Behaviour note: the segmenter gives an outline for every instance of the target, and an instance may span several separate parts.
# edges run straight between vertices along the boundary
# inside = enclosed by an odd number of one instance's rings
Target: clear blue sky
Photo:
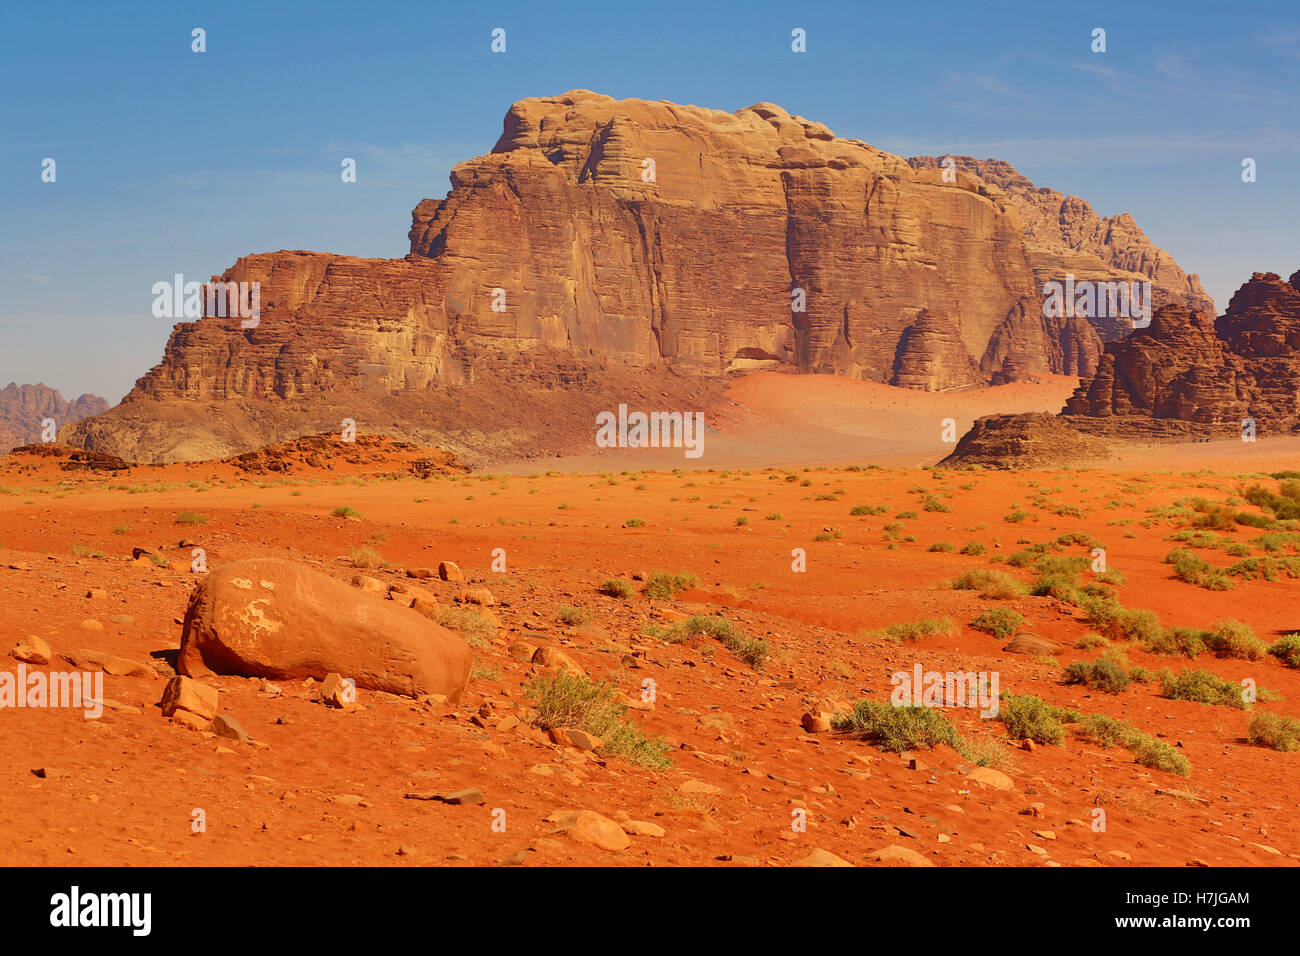
[[[1083,196],[1103,215],[1130,210],[1152,240],[1200,277],[1220,308],[1251,272],[1300,269],[1300,96],[1300,6],[1291,2],[1071,3],[765,3],[388,3],[268,2],[8,3],[0,15],[0,383],[45,381],[70,396],[91,390],[116,402],[160,356],[173,321],[151,316],[151,286],[178,273],[202,281],[250,252],[300,248],[379,257],[404,256],[410,209],[423,197],[444,197],[452,164],[491,149],[511,101],[575,88],[733,110],[766,100],[900,155],[963,153],[1007,159],[1038,184]],[[1258,160],[1258,182],[1242,184],[1239,163],[1246,155]],[[340,159],[358,159],[358,183],[340,183]],[[490,52],[492,28],[507,29],[507,53]],[[1107,53],[1090,52],[1092,28],[1107,29]],[[193,27],[207,29],[207,53],[190,52]],[[41,183],[41,159],[57,160],[57,183]],[[789,50],[793,27],[807,30],[807,53]]]

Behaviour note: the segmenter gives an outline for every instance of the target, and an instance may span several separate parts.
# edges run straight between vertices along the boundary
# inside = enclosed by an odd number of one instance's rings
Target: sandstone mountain
[[[1020,213],[1026,247],[1039,290],[1048,281],[1061,281],[1066,274],[1073,274],[1077,281],[1152,281],[1152,307],[1179,303],[1192,310],[1215,314],[1214,301],[1205,293],[1196,275],[1185,273],[1167,253],[1151,244],[1129,212],[1102,219],[1085,200],[1034,184],[1006,162],[994,159],[979,160],[968,156],[952,156],[952,168],[1004,191]],[[1129,321],[1094,316],[1089,319],[1105,342],[1123,337],[1133,329]],[[916,168],[940,169],[945,157],[913,157],[907,161]]]
[[[261,283],[261,313],[256,328],[213,316],[175,326],[162,360],[113,411],[67,429],[64,441],[139,460],[160,461],[223,456],[356,420],[358,428],[445,447],[474,463],[591,444],[593,412],[638,399],[662,410],[715,408],[728,373],[773,366],[939,391],[1046,372],[1091,376],[1104,336],[1086,318],[1045,319],[1039,277],[1067,264],[1082,277],[1148,277],[1171,299],[1203,296],[1199,286],[1124,217],[1101,221],[1084,203],[1050,229],[1049,201],[1008,167],[970,164],[949,184],[940,169],[834,135],[827,127],[763,102],[735,113],[577,92],[516,102],[491,153],[455,166],[448,197],[416,205],[404,260],[375,260],[300,251],[256,254],[239,259],[219,281]]]
[[[57,427],[106,411],[110,406],[107,400],[87,393],[71,401],[65,401],[59,391],[42,384],[35,385],[11,383],[0,391],[0,453],[6,452],[17,446],[39,441],[43,430],[42,421],[47,418],[53,418]]]
[[[1096,375],[1071,397],[1064,412],[1073,426],[1094,432],[1123,436],[1231,435],[1240,432],[1244,418],[1253,418],[1258,435],[1300,432],[1300,275],[1298,271],[1287,281],[1272,273],[1257,273],[1234,294],[1224,314],[1217,319],[1172,303],[1156,311],[1149,328],[1135,330],[1127,340],[1108,343]]]

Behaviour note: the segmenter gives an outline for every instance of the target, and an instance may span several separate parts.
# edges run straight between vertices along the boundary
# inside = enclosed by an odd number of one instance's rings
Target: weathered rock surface
[[[1110,278],[1151,274],[1172,288],[1200,289],[1123,217],[1064,228],[1048,244],[1045,211],[1026,234],[1023,188],[1001,188],[974,167],[945,183],[941,171],[833,134],[827,127],[763,102],[733,113],[575,91],[515,103],[493,152],[455,166],[447,198],[422,200],[413,211],[408,257],[389,261],[288,250],[241,257],[219,281],[260,283],[260,322],[244,329],[239,318],[209,317],[176,325],[161,361],[114,410],[66,429],[64,441],[143,462],[215,458],[355,420],[360,431],[384,432],[449,449],[469,459],[590,446],[591,413],[646,395],[656,408],[702,408],[718,402],[725,373],[773,364],[930,390],[1043,372],[1091,375],[1101,340],[1087,320],[1044,319],[1037,274],[1045,248],[1074,249]]]
[[[1021,468],[1049,468],[1084,460],[1108,458],[1111,454],[1109,446],[1102,440],[1073,429],[1062,417],[1041,413],[991,415],[978,419],[958,442],[953,452],[939,463],[953,467],[973,465],[1002,469]]]
[[[442,694],[454,703],[467,685],[472,654],[462,639],[399,604],[368,594],[314,570],[288,561],[258,558],[233,562],[212,570],[192,594],[185,618],[178,669],[182,675],[201,678],[212,672],[275,679],[326,678],[332,671],[352,679],[358,687],[403,695]]]
[[[1108,344],[1096,375],[1078,389],[1065,406],[1065,420],[1075,427],[1097,433],[1127,437],[1184,437],[1240,434],[1244,418],[1253,418],[1258,434],[1286,434],[1300,430],[1300,275],[1299,271],[1287,281],[1272,273],[1257,273],[1235,293],[1224,314],[1213,321],[1207,312],[1196,312],[1171,304],[1156,311],[1148,328],[1136,330],[1129,339]]]
[[[1152,306],[1176,303],[1197,311],[1214,313],[1214,302],[1202,288],[1198,276],[1185,273],[1168,253],[1153,245],[1129,213],[1101,218],[1085,200],[1036,185],[1005,161],[993,159],[979,160],[969,156],[952,156],[953,168],[1006,192],[1020,214],[1024,237],[1038,288],[1048,281],[1061,281],[1068,272],[1078,280],[1120,281],[1146,278],[1152,280]],[[1093,317],[1093,323],[1104,342],[1119,338],[1131,331],[1130,323]],[[945,157],[913,157],[907,161],[916,168],[939,168]]]

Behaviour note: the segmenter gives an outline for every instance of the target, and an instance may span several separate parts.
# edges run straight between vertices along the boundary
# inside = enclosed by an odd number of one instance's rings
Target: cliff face
[[[760,362],[928,389],[943,389],[1038,372],[1089,375],[1101,353],[1101,338],[1087,320],[1043,318],[1038,240],[1025,229],[1025,213],[1036,208],[972,170],[946,184],[940,170],[896,157],[767,103],[727,112],[577,92],[515,103],[492,153],[455,166],[447,199],[421,201],[413,212],[409,254],[404,260],[370,260],[301,251],[244,256],[220,279],[261,283],[260,322],[245,330],[237,319],[208,318],[175,326],[162,361],[111,414],[70,429],[64,440],[147,460],[231,453],[288,436],[285,428],[330,428],[341,407],[371,413],[401,395],[426,431],[406,434],[465,452],[456,434],[466,416],[443,392],[504,380],[539,391],[577,385],[616,404],[614,369],[644,370],[649,379],[713,379]],[[1171,277],[1178,268],[1157,249],[1139,264]],[[173,434],[179,401],[198,403],[184,436]],[[237,413],[238,427],[209,421],[215,408]],[[1129,276],[1094,257],[1098,274],[1117,280]]]
[[[1178,305],[1167,305],[1156,311],[1150,328],[1135,330],[1127,340],[1108,343],[1095,377],[1076,392],[1064,409],[1072,424],[1095,432],[1141,435],[1220,433],[1238,430],[1246,416],[1255,419],[1258,435],[1300,431],[1300,275],[1299,271],[1286,282],[1274,273],[1257,273],[1235,293],[1225,313],[1216,320]]]
[[[0,391],[0,454],[18,446],[40,441],[43,429],[42,421],[47,418],[53,418],[58,427],[108,410],[109,404],[106,399],[86,393],[71,401],[65,401],[58,391],[43,384],[21,385],[11,383]]]
[[[1004,192],[1020,214],[1026,248],[1038,288],[1051,281],[1062,281],[1067,272],[1080,281],[1152,281],[1152,307],[1175,303],[1211,315],[1216,311],[1213,301],[1202,288],[1197,275],[1184,272],[1167,252],[1153,245],[1129,213],[1103,218],[1085,200],[1035,185],[1007,162],[993,159],[980,160],[967,156],[952,156],[952,167]],[[1095,316],[1091,322],[1104,342],[1126,336],[1132,329],[1130,322]],[[919,169],[939,169],[945,157],[913,157],[907,162]]]

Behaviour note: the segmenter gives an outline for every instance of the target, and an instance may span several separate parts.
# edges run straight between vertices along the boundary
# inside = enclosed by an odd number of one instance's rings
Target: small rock
[[[461,570],[455,563],[444,561],[439,564],[438,571],[438,575],[442,580],[457,583],[464,583],[465,579]]]
[[[161,702],[162,716],[172,717],[178,709],[185,710],[210,721],[217,715],[219,699],[218,690],[185,676],[175,676],[169,680],[164,690]]]
[[[210,730],[218,736],[242,742],[249,742],[251,739],[233,715],[225,714],[220,714],[212,721]]]
[[[45,665],[50,663],[52,652],[49,644],[38,636],[31,635],[18,643],[9,654],[20,661],[36,665]]]
[[[790,864],[795,867],[853,867],[853,864],[824,849],[816,848],[804,857]]]

